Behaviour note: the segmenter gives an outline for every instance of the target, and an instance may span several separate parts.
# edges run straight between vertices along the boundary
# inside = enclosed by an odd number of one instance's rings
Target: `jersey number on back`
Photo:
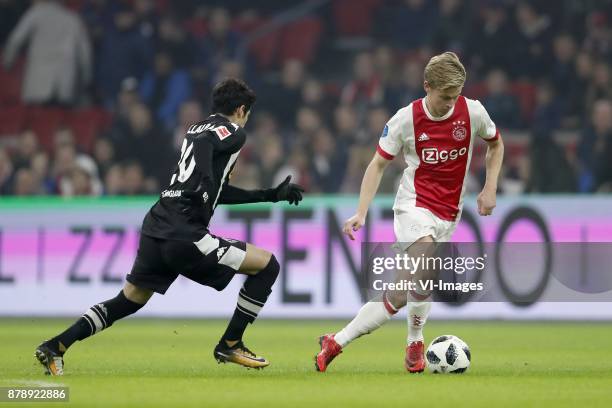
[[[193,154],[193,142],[188,143],[187,139],[184,139],[181,149],[181,155],[180,159],[178,163],[178,181],[183,183],[189,179],[195,168],[196,163],[195,158]],[[171,185],[174,183],[177,177],[176,172],[172,177],[170,184]]]

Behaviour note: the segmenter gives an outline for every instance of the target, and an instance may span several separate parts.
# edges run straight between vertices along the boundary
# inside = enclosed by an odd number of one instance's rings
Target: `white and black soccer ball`
[[[471,360],[471,353],[469,347],[464,341],[457,337],[452,335],[442,335],[433,340],[427,349],[426,354],[427,366],[431,373],[463,373],[469,368]]]

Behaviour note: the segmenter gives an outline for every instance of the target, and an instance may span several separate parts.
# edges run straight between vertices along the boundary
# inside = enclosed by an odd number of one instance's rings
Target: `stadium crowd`
[[[507,150],[500,193],[612,192],[612,32],[612,1],[414,0],[338,0],[313,2],[247,1],[92,0],[88,1],[4,0],[0,2],[0,42],[3,57],[0,78],[0,195],[122,195],[157,194],[169,181],[185,129],[208,114],[210,90],[219,79],[229,76],[243,77],[259,94],[248,130],[249,138],[231,182],[246,188],[268,187],[290,174],[310,193],[355,193],[387,119],[412,100],[423,96],[422,73],[428,57],[447,49],[459,53],[469,73],[464,95],[481,100],[502,132]],[[381,186],[381,192],[393,193],[405,164],[395,159]],[[478,191],[484,178],[484,160],[473,160],[468,189]],[[475,156],[483,156],[486,146],[477,146]]]

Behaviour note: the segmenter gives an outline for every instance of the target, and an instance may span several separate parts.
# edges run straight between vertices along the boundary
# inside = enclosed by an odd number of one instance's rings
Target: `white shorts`
[[[394,232],[396,237],[397,249],[404,251],[413,243],[419,239],[431,235],[436,242],[448,242],[457,226],[457,221],[450,221],[442,220],[427,209],[420,207],[413,207],[408,210],[400,210],[396,209],[394,212]]]

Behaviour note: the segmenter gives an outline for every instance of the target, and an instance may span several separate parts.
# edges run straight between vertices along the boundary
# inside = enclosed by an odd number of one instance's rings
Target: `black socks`
[[[59,344],[58,352],[62,353],[76,341],[84,339],[109,327],[116,321],[134,313],[145,305],[136,303],[126,298],[122,289],[116,297],[93,306],[80,318],[70,327],[50,341],[50,345],[54,347]]]
[[[228,341],[237,341],[241,339],[248,323],[253,323],[262,307],[263,307],[270,293],[279,273],[280,267],[276,259],[273,254],[267,266],[255,275],[249,275],[240,291],[238,298],[237,306],[222,339]]]

